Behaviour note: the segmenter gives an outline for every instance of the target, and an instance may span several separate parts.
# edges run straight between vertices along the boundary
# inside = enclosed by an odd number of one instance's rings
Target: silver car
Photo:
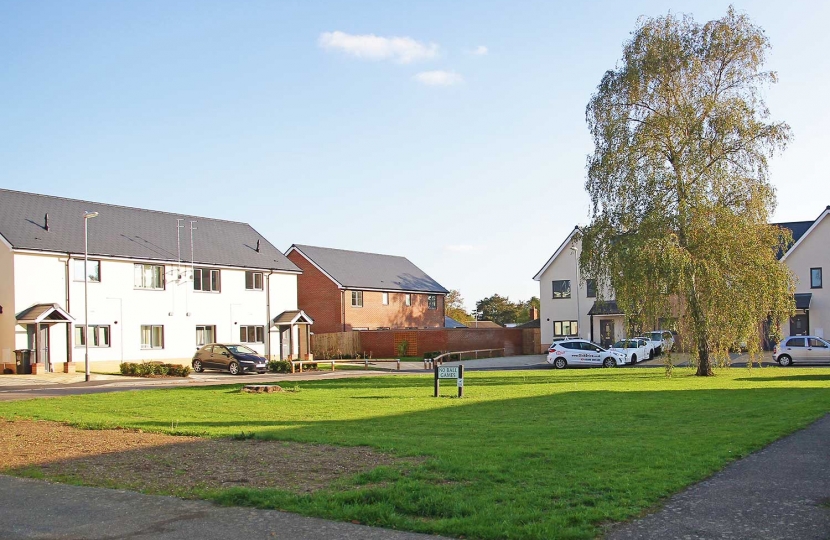
[[[822,338],[814,336],[792,336],[782,340],[773,350],[773,359],[782,366],[787,366],[797,363],[801,364],[820,363],[830,363],[830,343]]]

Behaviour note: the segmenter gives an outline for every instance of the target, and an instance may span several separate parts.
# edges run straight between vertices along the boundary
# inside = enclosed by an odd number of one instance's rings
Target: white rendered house
[[[297,310],[297,276],[302,272],[249,224],[138,209],[0,189],[0,361],[5,369],[14,369],[15,349],[35,350],[32,362],[38,361],[46,371],[59,371],[83,364],[86,341],[92,370],[113,370],[121,362],[159,361],[188,364],[199,345],[212,342],[244,343],[269,358],[296,358],[308,352],[309,318]],[[88,219],[88,327],[85,332],[84,275],[84,212],[97,212],[98,216]]]

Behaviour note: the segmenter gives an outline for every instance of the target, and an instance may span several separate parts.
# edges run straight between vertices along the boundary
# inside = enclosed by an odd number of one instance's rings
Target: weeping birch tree
[[[586,188],[592,200],[592,223],[583,231],[580,264],[584,278],[596,278],[605,290],[613,290],[620,308],[647,324],[656,325],[661,318],[672,317],[698,365],[697,375],[711,375],[713,363],[733,344],[744,340],[757,353],[763,320],[780,321],[792,312],[793,277],[776,255],[791,240],[786,230],[768,224],[777,200],[769,179],[768,160],[785,147],[791,136],[788,124],[772,121],[761,93],[777,80],[774,72],[762,70],[770,44],[762,29],[730,7],[725,17],[699,25],[690,15],[640,19],[616,69],[607,71],[587,107],[586,117],[596,148],[588,158]]]

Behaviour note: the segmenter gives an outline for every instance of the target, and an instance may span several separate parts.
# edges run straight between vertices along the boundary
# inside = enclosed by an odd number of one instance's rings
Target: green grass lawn
[[[92,428],[122,427],[219,437],[254,432],[260,438],[343,445],[365,445],[404,456],[426,456],[413,465],[376,469],[312,494],[237,488],[201,495],[224,504],[249,505],[389,527],[471,538],[589,538],[601,533],[604,525],[633,518],[689,484],[703,479],[730,462],[816,420],[830,410],[830,369],[764,368],[723,370],[714,378],[694,378],[688,369],[675,369],[675,377],[666,380],[662,369],[609,369],[517,372],[467,372],[464,398],[432,398],[432,379],[428,376],[397,376],[299,382],[300,392],[273,394],[241,394],[238,385],[103,394],[0,404],[0,415],[56,420]],[[443,389],[449,397],[455,387]]]

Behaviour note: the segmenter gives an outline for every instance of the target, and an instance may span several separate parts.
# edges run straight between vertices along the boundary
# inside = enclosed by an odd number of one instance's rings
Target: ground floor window
[[[574,336],[578,334],[578,321],[554,321],[554,336]]]
[[[164,348],[164,329],[163,325],[141,325],[141,349],[160,349]]]
[[[88,331],[84,332],[85,327],[84,325],[75,326],[75,347],[84,347],[88,344],[89,347],[110,347],[110,325],[89,325]]]
[[[240,326],[240,342],[245,343],[264,343],[264,326],[247,325],[249,326]]]
[[[215,325],[196,325],[196,346],[202,346],[211,343],[215,343]]]

